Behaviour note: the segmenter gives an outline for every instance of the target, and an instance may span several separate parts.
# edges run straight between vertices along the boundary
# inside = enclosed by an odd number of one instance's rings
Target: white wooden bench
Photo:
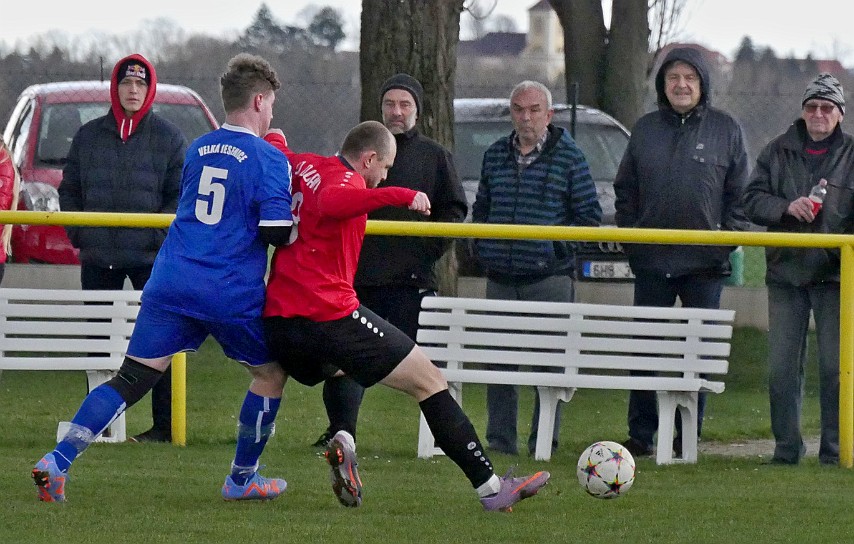
[[[433,361],[447,363],[442,371],[449,383],[452,396],[462,405],[462,383],[527,385],[537,387],[541,407],[535,459],[550,460],[557,401],[569,401],[578,388],[657,391],[659,418],[656,461],[659,465],[675,462],[672,451],[675,412],[679,408],[683,423],[682,462],[697,462],[697,409],[699,392],[722,393],[725,383],[711,380],[707,375],[724,375],[727,371],[734,310],[641,307],[592,304],[515,301],[444,297],[424,297],[419,320],[418,342]],[[422,413],[419,433],[418,456],[425,459],[439,453]],[[519,371],[485,369],[485,365],[519,365]],[[655,376],[629,376],[629,370],[657,371]],[[552,367],[553,372],[546,372],[543,367]]]
[[[0,288],[0,370],[73,370],[86,371],[89,391],[110,379],[121,366],[138,311],[141,291],[101,291]],[[126,441],[125,415],[121,414],[98,440],[106,442],[121,442]],[[61,421],[58,435],[67,423]]]

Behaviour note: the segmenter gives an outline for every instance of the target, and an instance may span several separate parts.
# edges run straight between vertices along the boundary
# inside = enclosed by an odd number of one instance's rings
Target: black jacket
[[[404,133],[395,135],[397,146],[397,155],[385,181],[381,182],[378,187],[398,186],[424,192],[431,201],[431,216],[425,216],[405,208],[383,207],[369,214],[369,219],[376,220],[453,222],[463,222],[469,207],[450,152],[433,140],[421,134],[414,128]],[[433,269],[435,263],[449,247],[451,242],[449,238],[369,235],[365,237],[354,283],[357,288],[389,285],[418,287],[425,289],[437,289],[437,283]]]
[[[744,195],[746,213],[751,220],[773,232],[839,233],[848,234],[854,233],[854,139],[837,125],[828,154],[817,171],[811,171],[804,150],[807,135],[804,120],[797,120],[785,133],[771,141],[761,152]],[[827,281],[838,282],[840,278],[840,260],[838,249],[778,247],[766,247],[767,266],[766,283],[798,287]],[[801,222],[785,213],[789,203],[802,196],[807,196],[810,190],[822,177],[827,180],[827,193],[821,210],[812,223]]]
[[[114,115],[110,113],[87,123],[76,134],[72,142],[59,191],[61,210],[142,213],[174,213],[177,206],[182,168],[187,145],[186,139],[177,127],[149,111],[125,143],[121,141]],[[71,244],[80,249],[81,263],[105,267],[127,267],[151,265],[165,237],[167,229],[114,228],[92,227],[66,227]]]
[[[742,131],[736,120],[729,115],[709,105],[709,74],[701,55],[693,49],[680,48],[672,50],[655,76],[660,110],[644,115],[636,124],[614,183],[616,198],[616,222],[619,227],[706,230],[745,230],[748,226],[741,204],[742,191],[748,176],[748,164]],[[724,246],[627,244],[625,248],[633,270],[657,273],[670,277],[701,273],[724,274],[729,273],[729,254],[733,248]],[[685,61],[695,67],[701,78],[701,98],[699,104],[687,114],[681,115],[672,109],[664,93],[664,73],[668,65],[677,60]]]

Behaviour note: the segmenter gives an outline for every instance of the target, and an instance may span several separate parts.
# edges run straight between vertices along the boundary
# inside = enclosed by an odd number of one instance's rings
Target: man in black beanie
[[[385,207],[369,214],[369,219],[407,221],[462,222],[467,214],[467,201],[450,152],[435,141],[421,134],[415,126],[423,107],[423,88],[420,82],[408,74],[399,73],[386,80],[380,88],[380,97],[383,123],[394,135],[397,145],[397,155],[393,166],[378,187],[391,186],[404,187],[423,192],[429,197],[432,206],[430,217],[403,208]],[[377,236],[372,235],[365,238],[354,283],[358,298],[363,304],[394,325],[415,341],[421,299],[436,292],[437,280],[434,268],[436,261],[452,246],[449,239],[429,237]],[[337,431],[344,430],[355,436],[357,419],[364,389],[349,377],[327,379],[324,385],[323,397],[329,419],[329,427],[313,445],[323,448]]]
[[[797,465],[806,452],[800,426],[810,313],[814,319],[818,356],[820,419],[819,463],[823,465],[837,465],[839,460],[839,383],[840,258],[838,248],[767,247],[766,252],[766,284],[768,293],[769,391],[771,427],[776,442],[771,464]],[[744,194],[745,210],[749,219],[771,232],[830,233],[853,234],[854,227],[854,138],[841,130],[845,104],[842,86],[832,74],[824,73],[810,82],[803,96],[800,116],[784,133],[773,140],[761,151]],[[827,193],[817,209],[808,197],[815,185],[824,185]]]
[[[384,82],[380,91],[381,105],[383,105],[386,95],[390,90],[397,89],[405,91],[410,95],[408,97],[398,94],[397,96],[404,100],[414,101],[414,113],[416,117],[422,112],[423,92],[423,88],[419,81],[404,72],[391,77]],[[413,120],[412,126],[415,125]],[[383,115],[385,120],[385,112]]]

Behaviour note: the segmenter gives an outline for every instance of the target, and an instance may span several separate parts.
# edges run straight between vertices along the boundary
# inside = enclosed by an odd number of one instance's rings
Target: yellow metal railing
[[[186,428],[187,423],[186,410],[186,353],[182,353],[174,354],[171,365],[172,369],[171,380],[172,378],[172,401],[171,399],[172,413],[171,429],[172,435],[172,443],[181,446],[186,446]]]
[[[841,254],[840,337],[840,466],[854,468],[854,317],[850,310],[854,308],[854,235],[676,230],[652,229],[624,229],[600,227],[549,227],[487,224],[465,224],[417,222],[368,221],[367,234],[423,236],[462,238],[540,239],[579,241],[603,241],[627,243],[646,243],[799,247],[839,248]],[[125,214],[117,213],[0,211],[0,224],[86,225],[90,226],[167,227],[175,215],[163,214]],[[176,391],[173,415],[184,419],[181,425],[185,425],[185,391]],[[177,381],[173,370],[173,390],[176,383],[185,384],[183,374]],[[185,429],[181,428],[178,435],[185,439]],[[176,424],[173,419],[173,438]]]

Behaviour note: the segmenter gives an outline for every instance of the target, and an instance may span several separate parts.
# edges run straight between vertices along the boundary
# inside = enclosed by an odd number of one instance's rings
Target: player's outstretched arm
[[[416,191],[404,187],[360,188],[345,184],[340,185],[329,185],[321,188],[318,193],[318,209],[321,215],[338,219],[345,219],[366,214],[376,209],[386,206],[409,207],[415,199]]]

